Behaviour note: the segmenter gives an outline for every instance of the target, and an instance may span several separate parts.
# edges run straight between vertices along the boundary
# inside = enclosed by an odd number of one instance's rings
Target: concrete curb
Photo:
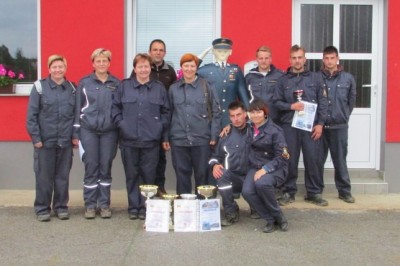
[[[393,194],[354,194],[356,201],[354,204],[348,204],[339,199],[336,194],[324,194],[323,196],[329,203],[329,205],[325,207],[318,206],[305,202],[301,194],[296,195],[296,202],[282,208],[287,209],[310,209],[343,210],[400,210],[400,194],[391,193]],[[35,190],[0,190],[0,206],[5,207],[29,207],[33,205],[35,194]],[[127,198],[125,190],[112,190],[111,207],[114,208],[127,208]],[[69,205],[71,207],[83,207],[83,196],[81,190],[71,190]],[[241,197],[238,201],[240,208],[245,210],[249,208],[248,204]]]

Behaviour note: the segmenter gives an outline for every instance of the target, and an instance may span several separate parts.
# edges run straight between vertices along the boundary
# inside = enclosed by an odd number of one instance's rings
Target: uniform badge
[[[235,76],[232,74],[229,75],[229,80],[234,81],[235,80]]]
[[[287,160],[290,158],[290,153],[289,155],[288,148],[287,147],[283,147],[282,157]]]

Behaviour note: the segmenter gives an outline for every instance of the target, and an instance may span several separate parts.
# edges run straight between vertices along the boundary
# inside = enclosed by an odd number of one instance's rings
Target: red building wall
[[[400,142],[400,106],[399,102],[400,98],[400,30],[400,1],[389,0],[388,3],[388,53],[387,57],[388,59],[387,70],[388,68],[387,77],[387,102],[386,109],[387,107],[386,142]]]
[[[41,34],[42,76],[47,76],[47,59],[50,54],[59,53],[65,55],[68,61],[68,70],[67,75],[69,79],[78,82],[80,77],[92,70],[90,55],[95,48],[102,47],[110,49],[113,53],[111,72],[122,79],[124,71],[124,0],[111,1],[103,0],[87,0],[83,1],[61,0],[54,1],[48,0],[41,0]],[[291,46],[292,0],[277,1],[273,0],[222,0],[222,36],[229,37],[234,41],[233,54],[229,60],[240,65],[254,59],[255,50],[262,44],[272,47],[274,64],[279,68],[284,69],[288,66],[288,50]],[[397,102],[400,97],[400,48],[400,24],[398,20],[400,16],[400,1],[389,0],[388,14],[388,38],[387,109],[387,119],[386,142],[400,142],[400,106]],[[25,127],[25,120],[28,97],[0,97],[0,141],[12,141],[29,140]]]

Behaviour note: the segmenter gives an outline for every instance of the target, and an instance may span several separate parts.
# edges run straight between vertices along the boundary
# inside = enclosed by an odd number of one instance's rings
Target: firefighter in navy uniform
[[[234,200],[234,192],[241,192],[243,184],[248,168],[248,152],[251,139],[251,129],[246,120],[246,110],[243,103],[236,101],[231,103],[228,107],[231,124],[231,131],[225,136],[220,138],[211,158],[209,162],[214,177],[217,181],[218,189],[222,198],[225,216],[221,221],[221,225],[226,226],[231,225],[239,220],[239,208],[237,204]]]
[[[34,147],[34,169],[36,180],[36,194],[34,204],[34,209],[39,221],[50,221],[50,213],[52,209],[56,215],[60,220],[65,220],[69,218],[68,208],[69,192],[69,175],[72,164],[72,147],[78,145],[78,138],[76,132],[73,127],[74,120],[75,98],[75,88],[73,84],[65,79],[65,74],[67,66],[66,59],[60,55],[53,55],[48,58],[49,77],[40,81],[35,82],[29,98],[28,110],[26,126]]]
[[[279,111],[279,124],[285,133],[285,136],[290,154],[289,169],[287,180],[283,187],[283,194],[279,201],[281,205],[286,205],[294,201],[297,190],[298,165],[301,151],[303,152],[304,164],[305,169],[304,173],[306,193],[305,201],[321,206],[327,206],[328,202],[322,198],[322,194],[324,187],[322,175],[320,170],[322,143],[321,138],[324,124],[326,120],[328,103],[326,93],[323,86],[322,79],[316,74],[305,69],[305,63],[306,61],[304,48],[294,44],[290,50],[290,60],[291,66],[286,74],[279,79],[273,100],[276,107]],[[304,103],[296,99],[295,92],[301,90],[303,93],[302,100],[318,104],[314,121],[312,127],[311,132],[304,130],[292,127],[293,117],[296,111],[304,111]]]
[[[139,190],[139,184],[154,184],[156,176],[156,163],[158,162],[160,145],[161,140],[168,141],[167,129],[169,125],[170,115],[170,111],[169,102],[166,89],[162,83],[158,81],[150,79],[151,65],[151,57],[146,54],[139,54],[135,56],[133,64],[136,77],[126,79],[122,81],[118,91],[117,97],[114,98],[112,111],[114,122],[117,124],[120,131],[120,147],[122,160],[125,172],[128,200],[128,211],[129,219],[134,220],[139,219],[144,220],[146,212],[145,205],[145,200]]]
[[[228,58],[232,52],[232,41],[225,38],[219,38],[212,41],[213,48],[212,52],[213,52],[216,62],[214,63],[207,64],[199,68],[197,73],[200,77],[204,78],[216,89],[221,108],[222,113],[221,126],[223,127],[230,123],[228,109],[230,103],[239,99],[245,106],[247,108],[249,104],[249,99],[248,92],[246,88],[245,80],[242,71],[238,65],[227,63]]]
[[[266,46],[262,46],[257,49],[256,55],[256,59],[258,66],[252,69],[246,74],[245,78],[249,91],[251,100],[254,99],[261,99],[268,105],[269,111],[269,117],[275,122],[277,122],[278,112],[273,104],[272,100],[276,87],[278,79],[284,75],[284,72],[281,70],[276,68],[272,63],[272,53],[270,48]]]
[[[75,121],[75,127],[79,127],[80,144],[84,151],[82,158],[85,166],[85,170],[83,186],[83,193],[85,208],[85,219],[95,219],[97,210],[99,208],[100,218],[110,218],[112,214],[110,209],[112,176],[111,177],[112,163],[117,153],[118,131],[112,120],[111,112],[112,104],[112,100],[115,96],[117,87],[120,81],[108,71],[110,66],[111,58],[111,53],[108,49],[98,48],[93,51],[91,58],[94,72],[84,77],[80,80],[77,94],[77,105]]]
[[[284,135],[283,130],[272,121],[268,116],[268,107],[262,100],[258,99],[251,103],[249,108],[250,118],[252,122],[252,139],[249,154],[249,170],[245,179],[242,192],[244,198],[255,211],[259,214],[261,218],[266,220],[267,224],[263,230],[266,234],[275,231],[275,224],[283,231],[288,231],[288,223],[282,212],[275,195],[275,190],[283,184],[286,180],[288,162],[290,157],[288,151]]]

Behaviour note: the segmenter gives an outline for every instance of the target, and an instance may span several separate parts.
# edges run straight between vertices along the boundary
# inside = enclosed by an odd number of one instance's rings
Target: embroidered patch
[[[287,160],[290,158],[290,153],[289,155],[288,148],[287,147],[283,147],[282,157]]]

